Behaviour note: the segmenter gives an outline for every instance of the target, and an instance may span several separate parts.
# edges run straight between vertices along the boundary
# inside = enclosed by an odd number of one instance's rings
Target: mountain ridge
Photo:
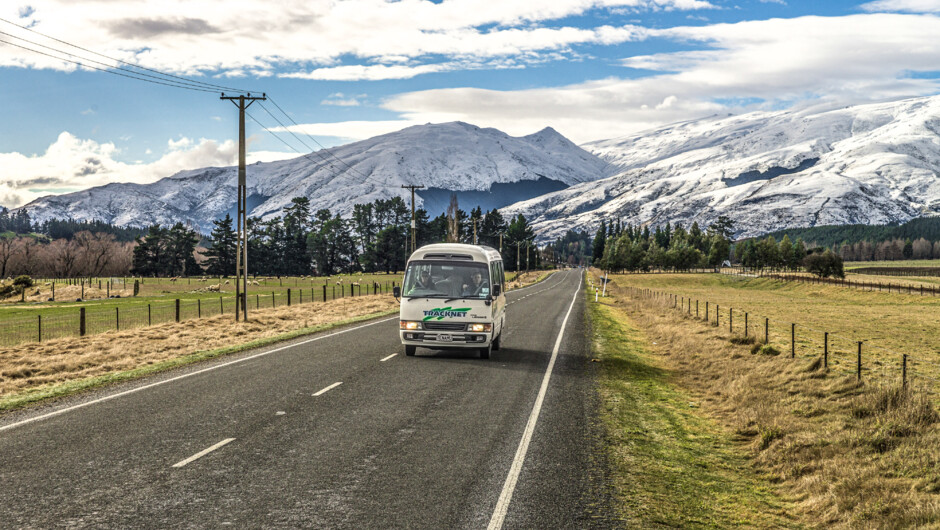
[[[297,196],[310,197],[312,209],[329,208],[332,212],[348,215],[356,204],[397,196],[411,200],[401,185],[417,183],[445,190],[487,192],[496,184],[535,183],[544,177],[567,186],[599,178],[606,163],[577,146],[549,127],[524,137],[512,137],[494,128],[483,128],[462,122],[414,126],[395,132],[348,144],[287,160],[249,165],[247,174],[248,196],[259,202],[248,214],[268,219],[277,215]],[[184,170],[149,184],[113,183],[68,194],[42,197],[22,207],[38,222],[53,218],[83,220],[99,219],[115,224],[134,226],[188,222],[208,233],[214,219],[220,218],[235,208],[237,166]],[[510,196],[524,195],[526,186],[518,186]],[[500,197],[494,197],[496,207],[508,204],[511,200],[498,203]]]

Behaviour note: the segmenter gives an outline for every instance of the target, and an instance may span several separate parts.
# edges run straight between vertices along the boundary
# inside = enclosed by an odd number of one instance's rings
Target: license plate
[[[451,334],[439,334],[438,337],[438,341],[443,342],[451,342],[453,339]]]

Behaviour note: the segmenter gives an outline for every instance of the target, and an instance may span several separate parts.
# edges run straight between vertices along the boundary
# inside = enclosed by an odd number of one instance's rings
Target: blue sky
[[[622,136],[669,123],[720,113],[786,109],[795,105],[837,105],[936,94],[940,64],[940,0],[881,0],[872,2],[768,0],[592,0],[316,1],[104,0],[6,0],[0,8],[0,148],[0,205],[19,206],[42,195],[72,191],[113,182],[151,182],[184,169],[236,163],[236,108],[216,93],[182,90],[91,70],[12,45],[20,45],[55,54],[63,50],[110,65],[114,62],[42,36],[38,32],[110,57],[173,74],[232,88],[267,92],[298,126],[293,125],[271,104],[252,107],[248,128],[250,161],[292,157],[320,145],[337,145],[417,124],[459,120],[521,136],[551,126],[577,143]],[[281,129],[265,109],[293,128],[306,145]]]

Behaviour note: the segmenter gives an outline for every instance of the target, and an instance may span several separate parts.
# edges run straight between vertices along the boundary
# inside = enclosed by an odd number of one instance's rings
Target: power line
[[[33,41],[16,36],[6,32],[0,31],[0,35],[6,35],[24,42],[51,50],[58,53],[67,55],[71,57],[77,57],[83,60],[104,66],[105,68],[123,71],[129,73],[128,77],[138,78],[140,76],[159,80],[161,84],[166,84],[170,86],[178,86],[181,88],[192,87],[203,91],[212,92],[217,92],[200,84],[185,82],[179,82],[171,81],[161,77],[135,71],[117,66],[110,65],[106,63],[85,57],[80,56]],[[75,60],[58,57],[30,48],[6,41],[1,41],[33,52],[40,53],[64,61],[72,62],[90,68],[95,68]]]
[[[124,73],[117,72],[112,69],[98,67],[86,64],[79,61],[60,57],[1,39],[0,42],[6,44],[20,48],[52,58],[58,60],[75,64],[87,68],[128,78],[151,83],[190,90],[204,92],[216,93],[218,91],[205,88],[196,88],[174,83],[150,80],[135,75],[131,75]]]
[[[158,70],[149,68],[108,56],[104,54],[82,47],[48,35],[0,17],[0,21],[4,22],[30,32],[77,49],[103,57],[113,61],[133,67],[152,72],[167,77],[178,79],[212,88],[246,93],[250,91],[208,83],[180,76],[165,73]],[[27,40],[19,37],[15,37],[23,40]]]
[[[300,151],[272,131],[258,120],[251,114],[246,111],[246,115],[266,131],[290,149],[296,152],[305,158],[316,164],[320,164],[321,162],[325,165],[329,165],[331,169],[335,169],[331,162],[325,158],[320,161],[315,160],[309,157],[309,155]],[[314,170],[320,169],[319,167],[315,167]]]
[[[57,60],[77,65],[81,67],[160,85],[196,91],[215,93],[218,89],[232,91],[239,93],[249,93],[249,91],[205,82],[171,74],[118,59],[40,32],[0,17],[0,21],[82,51],[102,57],[116,63],[158,74],[153,75],[114,65],[109,64],[1,31],[0,35],[5,35],[14,39],[44,48],[60,55],[55,55],[0,38],[0,42]],[[283,115],[306,136],[322,149],[318,152],[304,141],[262,104],[262,108],[285,130],[332,169],[336,169],[321,152],[321,151],[367,181],[370,177],[355,168],[321,144],[314,136],[307,133],[275,100],[268,98]],[[315,163],[319,163],[300,151],[262,124],[253,116],[248,114],[252,120],[289,148]],[[94,66],[88,62],[103,66]],[[338,176],[348,178],[346,174]]]
[[[303,128],[272,99],[274,98],[268,98],[275,106],[279,110],[296,126],[307,136],[311,138],[313,141],[334,158],[343,164],[352,171],[359,174],[365,179],[369,179],[369,177],[358,171],[343,160],[336,156],[316,140],[317,139],[302,129]]]

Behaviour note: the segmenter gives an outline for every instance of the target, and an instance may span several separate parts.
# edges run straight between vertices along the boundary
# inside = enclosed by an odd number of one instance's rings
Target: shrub
[[[32,287],[34,282],[30,276],[26,275],[20,275],[13,280],[13,284],[14,288],[17,292],[21,292],[27,288]]]
[[[830,277],[845,278],[843,259],[830,250],[827,250],[822,253],[813,253],[808,255],[804,260],[804,266],[807,272],[809,272],[820,277]]]
[[[753,345],[751,352],[753,354],[776,356],[781,354],[780,350],[770,345],[766,344],[758,344]]]

